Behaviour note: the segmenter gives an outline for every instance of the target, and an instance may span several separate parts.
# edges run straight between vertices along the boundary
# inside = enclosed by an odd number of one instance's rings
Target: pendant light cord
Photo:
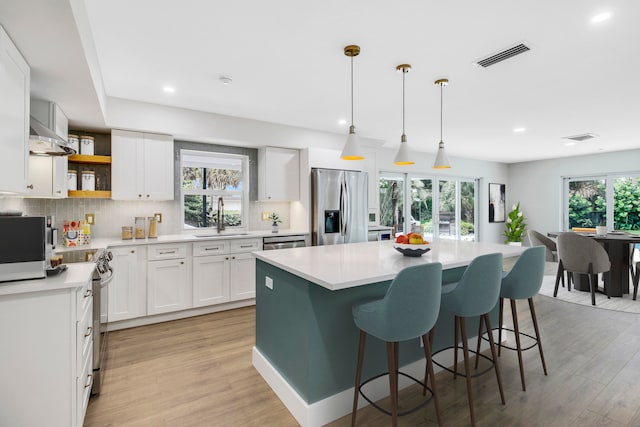
[[[403,86],[402,99],[402,134],[405,135],[405,79],[406,69],[403,68],[402,71],[403,81],[402,88]]]
[[[352,128],[354,124],[354,90],[353,85],[354,87],[353,80],[353,56],[350,57],[351,61],[351,124]]]
[[[441,89],[441,107],[440,122],[441,128],[440,137],[441,135],[440,141],[442,141],[442,136],[443,118],[443,86],[445,86],[441,83],[440,85]]]

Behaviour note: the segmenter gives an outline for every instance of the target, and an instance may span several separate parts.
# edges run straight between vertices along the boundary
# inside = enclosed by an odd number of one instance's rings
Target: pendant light
[[[443,113],[443,87],[448,85],[448,79],[439,79],[435,81],[435,84],[440,86],[441,91],[440,116],[440,139],[439,146],[436,157],[433,167],[435,169],[442,169],[451,168],[449,160],[445,152],[442,136],[443,120],[442,121]]]
[[[349,134],[341,154],[341,160],[363,160],[364,156],[361,154],[357,136],[355,133],[355,128],[353,118],[353,57],[357,56],[360,52],[360,47],[356,45],[349,45],[344,48],[344,54],[351,58],[351,124],[349,128]]]
[[[407,140],[405,133],[405,74],[409,72],[412,66],[408,64],[401,64],[396,67],[396,71],[397,70],[402,72],[402,86],[403,90],[402,99],[402,130],[401,141],[399,149],[395,157],[394,162],[395,165],[405,166],[406,165],[412,165],[416,163],[409,158],[409,154]]]

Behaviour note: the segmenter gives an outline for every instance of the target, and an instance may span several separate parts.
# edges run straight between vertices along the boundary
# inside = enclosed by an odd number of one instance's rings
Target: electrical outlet
[[[266,211],[264,211],[261,213],[261,217],[262,221],[268,221],[269,219],[269,215],[270,213]]]
[[[95,215],[92,213],[88,213],[86,214],[85,215],[85,219],[86,223],[90,225],[94,225],[95,221]]]
[[[161,223],[162,221],[162,213],[154,213],[154,216],[157,223]]]
[[[267,276],[265,278],[265,285],[268,289],[273,290],[273,279]]]

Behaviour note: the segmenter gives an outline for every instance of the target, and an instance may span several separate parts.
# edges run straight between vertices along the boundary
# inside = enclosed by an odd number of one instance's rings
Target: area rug
[[[609,300],[606,295],[601,293],[596,293],[596,307],[600,309],[604,309],[634,313],[640,313],[640,298],[634,302],[632,298],[632,293],[623,295],[623,297],[611,297]],[[591,306],[591,298],[590,293],[576,290],[572,287],[572,291],[567,291],[567,287],[563,288],[560,284],[556,299],[571,303]],[[553,298],[555,282],[555,275],[545,274],[542,286],[539,292],[540,295]],[[633,289],[630,282],[630,292]]]

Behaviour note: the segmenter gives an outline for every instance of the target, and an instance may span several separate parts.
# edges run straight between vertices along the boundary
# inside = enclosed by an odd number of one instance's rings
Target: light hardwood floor
[[[251,349],[255,341],[255,309],[250,307],[220,313],[114,332],[110,334],[108,367],[102,395],[90,401],[84,426],[296,426],[295,420],[251,365]],[[503,351],[500,361],[507,405],[500,404],[495,377],[491,372],[473,380],[477,426],[640,426],[640,315],[577,305],[538,295],[535,302],[542,335],[549,376],[544,376],[536,349],[524,353],[527,392],[521,391],[517,360],[513,351]],[[449,374],[443,372],[436,375],[445,426],[465,426],[470,424],[464,377],[453,380]],[[400,426],[436,426],[433,405],[400,419]],[[388,417],[369,407],[358,411],[358,426],[385,426],[391,424]],[[532,332],[527,304],[519,304],[521,329]],[[401,404],[409,406],[418,389],[410,386],[401,393]],[[330,423],[332,427],[350,426],[350,415]],[[506,310],[505,319],[510,319],[510,313]]]

